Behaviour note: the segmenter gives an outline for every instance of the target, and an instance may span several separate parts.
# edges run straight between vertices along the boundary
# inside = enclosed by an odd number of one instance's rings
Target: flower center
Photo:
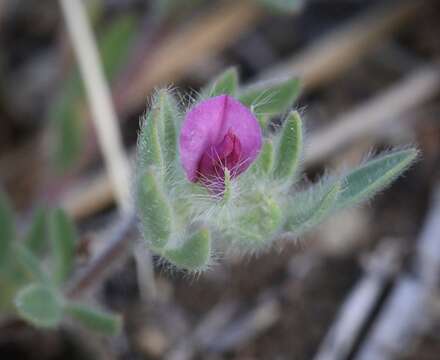
[[[227,133],[219,144],[211,146],[203,155],[199,164],[199,172],[202,179],[210,182],[217,179],[223,182],[225,167],[230,171],[233,177],[240,163],[241,153],[241,145],[240,141],[230,128]]]

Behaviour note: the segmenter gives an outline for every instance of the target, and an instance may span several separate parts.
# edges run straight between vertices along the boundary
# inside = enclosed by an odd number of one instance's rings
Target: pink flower
[[[248,108],[232,97],[227,95],[222,95],[202,101],[189,111],[183,123],[180,134],[180,158],[188,179],[193,182],[201,182],[208,187],[213,184],[223,184],[225,167],[230,171],[231,177],[235,177],[247,169],[257,156],[261,148],[262,142],[262,135],[260,126],[255,117]]]

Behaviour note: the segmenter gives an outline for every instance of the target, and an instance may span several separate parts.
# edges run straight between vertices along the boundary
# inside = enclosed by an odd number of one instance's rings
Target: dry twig
[[[350,293],[340,309],[336,319],[328,332],[317,353],[314,360],[326,360],[347,359],[354,350],[364,328],[371,317],[380,299],[390,282],[392,277],[397,271],[396,261],[398,256],[398,252],[394,243],[386,242],[379,247],[371,257],[365,274]]]
[[[156,87],[162,85],[167,85],[180,79],[187,71],[195,66],[199,61],[215,55],[234,41],[254,24],[262,14],[261,9],[252,1],[245,0],[237,2],[232,1],[217,7],[211,12],[192,21],[190,25],[182,29],[178,29],[163,40],[160,46],[150,52],[134,78],[134,82],[129,88],[125,89],[121,103],[121,111],[128,110],[143,106],[146,100],[146,96]]]
[[[415,274],[402,274],[396,283],[391,293],[361,348],[358,356],[359,360],[375,359],[392,360],[404,354],[429,325],[432,306],[432,300],[438,293],[440,273],[440,185],[434,191],[431,207],[417,243],[417,257],[415,261]]]
[[[81,0],[60,0],[61,7],[66,23],[68,32],[76,54],[83,81],[85,86],[99,141],[107,168],[119,207],[127,212],[130,207],[129,196],[129,165],[123,147],[116,114],[112,103],[110,90],[106,81],[93,33]]]
[[[306,155],[306,163],[310,165],[322,160],[332,153],[338,150],[343,146],[348,145],[358,138],[375,133],[388,127],[395,122],[404,120],[408,120],[407,114],[410,110],[432,98],[440,89],[440,67],[437,65],[428,65],[418,69],[389,89],[383,91],[371,99],[352,110],[344,114],[327,127],[312,135],[308,144],[308,152]]]
[[[438,292],[440,269],[440,188],[438,188],[434,196],[431,208],[421,232],[418,241],[414,273],[403,272],[398,276],[383,304],[379,303],[381,297],[386,296],[385,287],[391,285],[391,276],[396,272],[395,261],[395,254],[386,252],[372,258],[375,262],[370,267],[366,275],[362,278],[341,308],[339,315],[322,344],[316,358],[320,360],[335,360],[352,358],[361,360],[378,359],[390,360],[400,358],[410,347],[419,336],[429,327],[432,304],[432,299]]]
[[[290,76],[296,76],[300,77],[306,90],[320,86],[330,81],[361,59],[367,52],[376,47],[416,15],[422,6],[421,2],[411,1],[404,1],[375,7],[370,11],[356,18],[333,31],[290,59],[262,74],[259,78],[268,79]]]
[[[124,150],[116,113],[112,102],[110,90],[105,78],[96,43],[82,0],[60,0],[61,6],[78,61],[80,69],[87,93],[100,145],[103,152],[106,166],[112,185],[111,189],[114,191],[118,205],[123,217],[122,232],[126,224],[132,223],[132,204],[130,200],[130,173],[129,162]],[[125,246],[127,237],[120,235],[121,240],[116,240],[109,245],[96,262],[92,262],[86,276],[78,279],[78,283],[72,287],[70,294],[73,295],[84,286],[83,283],[90,283],[94,278],[95,274],[101,274],[113,260],[113,256],[121,252]],[[137,261],[138,281],[142,291],[143,297],[153,296],[155,292],[153,270],[151,254],[145,250],[135,257]]]
[[[90,260],[89,264],[80,272],[70,285],[66,292],[68,296],[74,298],[79,296],[92,287],[99,280],[103,278],[112,267],[116,260],[120,261],[124,254],[126,254],[132,237],[130,237],[130,232],[137,230],[135,224],[136,217],[131,211],[129,214],[125,214],[120,218],[119,222],[112,231],[107,241],[105,249]]]

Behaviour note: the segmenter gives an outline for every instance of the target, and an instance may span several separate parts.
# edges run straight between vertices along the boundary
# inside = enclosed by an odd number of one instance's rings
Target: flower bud
[[[193,182],[200,182],[215,192],[221,188],[224,181],[225,168],[230,172],[232,178],[245,171],[256,158],[262,146],[262,132],[257,120],[250,110],[235,99],[228,95],[221,95],[201,102],[191,109],[184,120],[180,134],[180,159],[188,179]]]

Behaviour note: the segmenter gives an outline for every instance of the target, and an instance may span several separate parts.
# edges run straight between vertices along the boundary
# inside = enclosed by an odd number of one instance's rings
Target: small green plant
[[[75,320],[87,328],[106,335],[116,334],[120,330],[121,324],[120,316],[92,308],[84,304],[69,300],[64,294],[64,289],[73,272],[75,257],[75,251],[78,240],[74,226],[63,210],[55,209],[47,212],[42,209],[35,212],[32,223],[24,236],[18,236],[15,226],[14,213],[5,194],[0,192],[0,311],[4,313],[14,313],[35,326],[45,328],[53,328],[59,326],[67,316]],[[49,251],[51,256],[44,256]]]
[[[418,149],[410,148],[383,153],[341,176],[328,176],[303,191],[297,184],[303,156],[304,138],[303,123],[299,112],[290,110],[299,93],[300,84],[296,78],[240,89],[237,70],[232,68],[227,70],[201,91],[201,94],[188,111],[182,111],[170,90],[162,89],[153,97],[151,108],[142,122],[138,143],[136,186],[136,199],[141,231],[149,248],[175,266],[191,271],[202,271],[210,265],[214,256],[228,251],[244,253],[258,253],[268,248],[286,233],[296,238],[320,223],[334,212],[353,206],[367,200],[387,186],[406,170],[418,157]],[[288,113],[277,132],[273,135],[268,128],[270,120]]]

